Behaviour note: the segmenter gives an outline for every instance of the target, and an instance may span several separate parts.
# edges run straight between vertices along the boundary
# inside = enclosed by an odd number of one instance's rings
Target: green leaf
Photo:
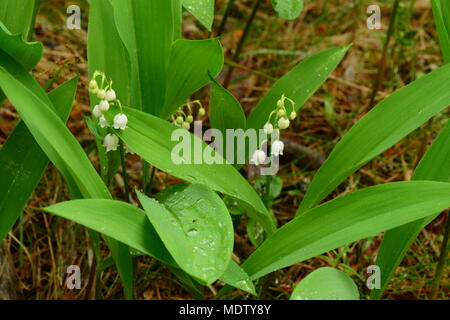
[[[317,204],[331,192],[350,175],[370,160],[399,141],[437,113],[450,105],[450,76],[450,65],[438,69],[395,92],[375,107],[345,134],[316,174],[300,206],[298,213],[303,212]]]
[[[277,102],[281,97],[284,94],[296,103],[296,110],[299,110],[303,105],[325,81],[341,61],[349,47],[345,46],[328,49],[316,54],[301,62],[279,80],[275,84],[259,102],[249,117],[247,123],[247,128],[259,129],[263,127],[272,111],[276,108]]]
[[[240,149],[239,143],[234,140],[230,142],[226,130],[229,129],[239,129],[246,130],[246,119],[245,114],[240,104],[232,94],[228,90],[224,88],[211,77],[212,84],[211,88],[210,111],[210,123],[213,128],[220,130],[224,139],[222,147],[222,155],[225,159],[228,153],[228,149],[230,146],[234,146],[234,159],[233,164],[238,164],[239,152],[246,152]]]
[[[116,27],[129,54],[131,63],[131,87],[132,89],[131,106],[149,113],[159,115],[164,102],[166,79],[166,75],[168,60],[174,35],[174,27],[172,1],[162,0],[154,0],[150,1],[146,0],[109,0],[113,4]]]
[[[0,68],[0,86],[4,91],[6,95],[19,112],[22,118],[40,146],[42,148],[68,181],[73,179],[84,197],[110,197],[109,191],[103,183],[76,139],[70,132],[65,125],[53,110],[53,106],[35,80],[22,68],[18,65],[13,63],[8,56],[0,52],[2,64],[8,61],[10,62]],[[16,77],[13,77],[11,73],[14,73]],[[8,72],[4,67],[8,67]]]
[[[434,220],[440,214],[438,213],[428,217],[409,223],[386,232],[380,247],[378,251],[376,263],[381,269],[381,285],[380,289],[373,289],[371,292],[371,299],[379,299],[390,279],[411,245],[423,228]],[[449,121],[444,129],[434,142],[420,162],[412,178],[414,180],[424,180],[450,182],[450,123]]]
[[[256,290],[254,285],[252,281],[246,272],[235,262],[232,259],[224,273],[220,278],[220,280],[229,285],[239,289],[243,290],[252,294],[256,296]]]
[[[243,264],[244,269],[253,280],[271,272],[305,260],[352,242],[368,237],[376,235],[381,232],[431,215],[450,206],[450,183],[413,181],[386,184],[368,188],[344,195],[306,212],[280,228],[261,245]]]
[[[5,144],[0,150],[0,175],[2,182],[0,185],[0,243],[2,241],[17,220],[33,191],[36,187],[48,163],[48,158],[38,145],[26,126],[24,122],[20,121],[9,136]],[[77,87],[77,78],[74,78],[59,87],[49,94],[50,100],[57,109],[56,111],[61,119],[66,122],[70,112]]]
[[[203,26],[209,31],[211,31],[212,26],[214,18],[214,10],[215,0],[181,0],[182,3],[186,10],[187,10],[200,21]]]
[[[119,201],[103,199],[84,199],[80,200],[73,200],[56,204],[46,208],[45,211],[75,222],[106,235],[157,259],[162,262],[169,265],[176,266],[172,258],[153,227],[149,221],[144,211],[127,203]]]
[[[190,182],[204,185],[214,190],[231,196],[241,200],[255,210],[251,212],[269,234],[275,229],[271,216],[254,190],[249,184],[231,165],[223,164],[208,164],[204,163],[196,164],[197,157],[205,153],[210,153],[219,157],[213,150],[198,138],[166,121],[135,109],[123,108],[124,112],[128,117],[128,129],[115,131],[135,154],[136,153],[152,165],[177,177]],[[175,163],[171,156],[176,154],[175,147],[179,148],[181,143],[187,147],[189,155],[182,155],[182,159],[186,159],[185,163]],[[177,137],[175,133],[182,133],[181,140]],[[174,133],[174,141],[171,140]]]
[[[38,10],[40,0],[2,0],[0,3],[0,21],[14,34],[21,34],[24,39],[28,39],[32,32],[34,24],[36,14]]]
[[[316,270],[304,278],[295,288],[291,296],[290,300],[359,300],[359,292],[357,286],[349,276],[343,272],[333,268],[325,267]]]
[[[66,127],[63,121],[58,117],[50,100],[36,81],[30,76],[26,70],[0,49],[0,87],[18,111],[28,128],[39,145],[48,157],[61,173],[71,189],[73,194],[80,194],[86,198],[111,198],[109,191],[93,167],[84,151],[76,139]],[[116,260],[116,264],[124,284],[126,298],[132,298],[132,260],[127,248],[111,239],[106,239],[113,255]]]
[[[22,65],[25,69],[30,70],[35,67],[42,57],[43,51],[43,47],[41,43],[37,42],[27,42],[22,39],[20,35],[13,35],[6,27],[1,21],[0,23],[0,48],[7,53],[16,60],[16,62]]]
[[[161,118],[167,118],[183,104],[195,92],[206,85],[210,82],[210,77],[216,77],[222,69],[224,62],[223,49],[218,39],[196,40],[185,40],[181,39],[174,42],[172,46],[167,73],[167,87],[164,107],[161,114]]]
[[[191,184],[187,185],[179,184],[168,188],[157,195],[159,202],[154,199],[149,198],[137,191],[138,197],[150,221],[155,228],[165,246],[179,266],[186,272],[204,284],[209,284],[217,280],[225,271],[232,255],[234,236],[231,218],[225,205],[219,196],[214,192],[200,185]]]
[[[240,104],[232,94],[226,89],[221,86],[216,80],[212,79],[210,109],[210,121],[212,127],[220,130],[225,137],[226,129],[246,129],[246,118],[243,110]]]
[[[297,18],[303,10],[304,4],[303,0],[272,0],[272,4],[274,8],[277,12],[281,18],[292,20]]]
[[[96,70],[104,72],[108,78],[112,78],[114,89],[122,104],[127,105],[131,103],[130,60],[128,52],[123,43],[115,26],[114,13],[113,8],[108,0],[97,0],[92,2],[90,6],[88,36],[88,57],[89,77],[90,79]],[[98,98],[91,94],[91,106],[98,104]]]
[[[19,63],[27,70],[30,70],[35,67],[42,57],[43,52],[43,48],[40,43],[34,42],[33,43],[24,41],[20,35],[13,35],[0,20],[0,48]],[[5,97],[4,93],[0,89],[0,108]]]
[[[438,31],[441,49],[443,54],[445,63],[450,63],[450,2],[447,0],[432,0],[433,15],[435,19],[436,25]]]

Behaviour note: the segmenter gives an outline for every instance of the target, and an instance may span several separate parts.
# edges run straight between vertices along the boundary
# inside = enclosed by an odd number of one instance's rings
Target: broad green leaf
[[[210,121],[212,127],[220,130],[225,137],[226,129],[246,129],[246,118],[243,110],[240,104],[232,94],[213,79],[212,78],[210,109]]]
[[[108,0],[97,0],[92,2],[90,6],[88,36],[88,57],[89,77],[91,78],[94,72],[98,70],[105,72],[108,78],[113,79],[113,86],[122,104],[126,105],[130,105],[131,99],[131,89],[130,60],[128,52],[123,43],[115,26],[114,13],[113,8]],[[91,95],[91,105],[93,106],[98,103],[98,99]]]
[[[253,208],[252,214],[265,229],[269,233],[273,232],[274,226],[271,216],[254,190],[249,184],[230,164],[206,164],[202,158],[202,154],[210,154],[217,159],[221,158],[223,163],[226,163],[215,151],[198,138],[186,131],[177,127],[166,121],[135,109],[123,108],[124,112],[128,117],[128,127],[125,131],[120,130],[116,132],[132,151],[136,153],[152,165],[175,176],[187,181],[204,185],[216,191],[235,197]],[[186,146],[186,154],[178,156],[177,150],[182,145]],[[201,163],[197,164],[196,160]]]
[[[237,164],[239,152],[246,152],[241,149],[239,143],[235,141],[234,137],[232,142],[228,141],[227,129],[246,129],[246,119],[245,114],[240,104],[230,92],[219,84],[216,80],[212,79],[210,106],[210,123],[213,128],[220,130],[224,139],[222,147],[222,156],[227,157],[228,151],[227,151],[230,146],[234,146],[234,160],[232,163]]]
[[[52,162],[62,174],[69,186],[76,186],[79,194],[86,198],[111,198],[109,191],[93,167],[84,151],[76,139],[70,132],[54,110],[52,103],[37,82],[29,75],[25,69],[0,49],[0,87],[18,111],[36,141]],[[106,239],[116,261],[117,267],[124,284],[126,297],[131,298],[133,288],[132,261],[127,248],[111,239]]]
[[[247,123],[248,128],[260,129],[264,126],[270,114],[277,107],[277,102],[284,93],[289,98],[295,101],[297,110],[299,110],[303,105],[325,81],[334,70],[343,58],[349,47],[349,46],[328,49],[316,54],[301,62],[279,80],[275,84],[259,102],[249,117]]]
[[[304,4],[303,0],[272,0],[272,4],[274,8],[277,12],[281,18],[283,18],[291,20],[295,19],[299,16],[303,9]]]
[[[22,39],[20,35],[13,35],[6,27],[1,21],[0,24],[0,48],[7,53],[27,70],[30,70],[35,67],[42,57],[43,51],[43,47],[41,43],[37,42],[26,42]]]
[[[215,0],[181,0],[184,7],[194,16],[195,16],[208,31],[211,31],[212,26],[214,18],[214,10]]]
[[[165,246],[179,266],[186,272],[204,284],[209,284],[217,280],[224,272],[231,258],[233,248],[234,236],[231,218],[225,205],[217,194],[204,186],[192,184],[187,185],[179,184],[168,188],[157,195],[157,200],[149,198],[142,193],[137,192],[138,197],[150,221],[156,230]]]
[[[103,183],[81,147],[75,138],[66,127],[64,123],[53,110],[51,103],[45,95],[44,91],[37,85],[35,81],[23,68],[16,64],[9,63],[0,67],[0,86],[6,95],[19,112],[22,118],[40,146],[63,174],[65,178],[69,180],[73,179],[84,197],[92,197],[97,198],[110,197],[109,191]],[[8,56],[0,52],[0,60],[2,64],[8,60]],[[13,77],[11,73],[14,73],[16,77]],[[45,96],[45,100],[41,97]]]
[[[393,274],[407,252],[407,251],[422,229],[437,217],[439,213],[404,225],[388,231],[385,234],[377,255],[376,265],[380,266],[381,272],[381,288],[372,290],[371,295],[372,299],[379,299]],[[450,122],[448,122],[445,128],[436,139],[419,164],[412,178],[414,180],[424,180],[450,182]]]
[[[164,263],[169,265],[176,266],[172,258],[153,227],[149,221],[144,211],[127,203],[119,201],[103,199],[82,199],[63,202],[45,208],[45,211],[75,222],[106,235],[159,260]]]
[[[35,67],[42,57],[43,52],[43,48],[41,44],[36,42],[33,43],[24,41],[20,35],[13,35],[0,20],[0,48],[10,56],[12,57],[27,70],[29,70]],[[2,103],[5,98],[4,93],[0,89],[0,108]]]
[[[350,175],[370,160],[384,151],[399,141],[437,113],[450,105],[450,76],[450,65],[446,65],[417,80],[397,91],[376,106],[344,135],[315,176],[299,208],[298,213],[304,212],[318,203],[322,200]]]
[[[434,15],[436,26],[438,31],[441,49],[443,54],[445,63],[450,63],[450,2],[447,0],[432,0],[433,15]]]
[[[172,1],[162,0],[109,0],[113,4],[116,27],[129,54],[131,63],[131,85],[132,91],[131,106],[149,113],[159,115],[164,104],[167,66],[174,34],[174,26],[172,5]]]
[[[24,122],[20,121],[11,133],[3,147],[0,150],[0,175],[2,182],[0,185],[0,243],[4,238],[12,227],[20,215],[27,201],[36,187],[48,163],[48,158],[38,145],[26,126]],[[59,87],[49,94],[49,98],[55,107],[57,113],[62,120],[66,122],[70,112],[77,87],[77,78],[74,78]]]
[[[291,296],[290,300],[359,300],[359,292],[357,286],[349,276],[343,272],[333,268],[325,267],[316,270],[304,278],[295,288]]]
[[[24,39],[28,39],[32,32],[34,24],[36,14],[38,10],[40,0],[2,0],[0,3],[0,21],[14,34],[21,34]]]
[[[244,262],[243,268],[253,280],[266,274],[316,256],[328,251],[358,240],[376,235],[379,233],[431,215],[450,206],[450,183],[434,182],[413,181],[409,182],[400,182],[375,186],[344,195],[308,211],[296,218],[279,229],[271,236]]]
[[[174,26],[174,30],[173,39],[176,40],[182,38],[182,7],[181,0],[172,0],[172,5]]]
[[[256,296],[256,290],[254,285],[252,281],[246,272],[235,262],[232,259],[224,273],[220,278],[220,280],[229,285],[239,289],[243,290],[252,294]]]
[[[183,104],[195,92],[206,85],[210,82],[210,77],[216,77],[222,69],[224,62],[223,50],[219,41],[216,37],[215,39],[199,40],[188,40],[180,39],[174,42],[172,46],[167,73],[167,87],[164,107],[161,113],[162,118],[167,118]]]

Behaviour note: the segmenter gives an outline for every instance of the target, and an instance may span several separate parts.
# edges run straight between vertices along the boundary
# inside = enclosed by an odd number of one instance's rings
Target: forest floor
[[[274,203],[273,210],[281,225],[292,218],[322,159],[330,152],[342,135],[370,109],[370,100],[390,19],[391,1],[379,1],[382,11],[382,30],[369,30],[366,25],[366,8],[372,1],[332,0],[306,0],[303,14],[293,22],[278,18],[267,0],[257,14],[232,79],[230,89],[248,113],[273,83],[296,64],[312,54],[334,46],[352,44],[346,57],[327,82],[304,106],[300,116],[286,132],[283,137],[295,144],[316,152],[310,161],[304,161],[301,155],[284,161],[279,176],[283,182],[283,191]],[[68,192],[61,177],[55,168],[50,165],[24,211],[22,219],[9,234],[2,245],[5,257],[11,261],[12,269],[19,296],[25,299],[79,299],[90,298],[85,285],[79,292],[65,289],[64,283],[67,265],[76,264],[82,266],[82,274],[89,274],[89,264],[93,256],[87,231],[76,224],[41,212],[39,208],[68,199]],[[44,58],[32,73],[43,85],[56,74],[54,87],[80,73],[81,79],[76,99],[68,125],[90,156],[94,164],[98,162],[93,146],[94,139],[82,119],[90,113],[87,89],[87,68],[86,55],[88,6],[85,0],[76,2],[82,9],[83,30],[69,30],[65,27],[66,9],[72,2],[63,0],[42,0],[42,7],[36,22],[36,38],[45,45]],[[388,49],[386,65],[376,101],[380,101],[394,91],[442,65],[442,61],[429,0],[407,0],[401,2],[393,36]],[[419,159],[442,127],[449,115],[448,111],[438,115],[354,174],[333,193],[330,198],[368,186],[395,181],[409,180]],[[368,297],[369,292],[365,285],[366,268],[375,263],[376,251],[382,238],[377,236],[339,249],[279,271],[264,280],[262,299],[287,299],[296,284],[311,271],[323,266],[333,266],[347,271],[357,283],[364,299]],[[388,299],[428,299],[442,241],[446,217],[445,212],[422,231],[394,276],[383,298]],[[190,295],[164,266],[149,258],[136,257],[136,298],[141,299],[191,299]],[[252,9],[252,0],[238,0],[229,18],[222,39],[228,65]],[[97,297],[104,299],[123,299],[121,285],[115,268],[107,267],[97,283]],[[19,118],[14,108],[7,104],[0,111],[0,147],[11,132]],[[236,256],[243,260],[254,249],[246,234],[243,220],[235,231]],[[189,39],[201,39],[211,36],[186,12],[184,18],[184,36]],[[132,185],[139,186],[138,171],[142,165],[137,156],[129,156],[127,162]],[[157,170],[154,188],[160,190],[178,180]],[[448,267],[441,282],[440,299],[448,299],[450,281]],[[219,25],[225,10],[226,0],[217,0],[216,5],[215,31]],[[123,198],[123,181],[118,174],[113,183],[113,194],[118,198]],[[204,105],[208,105],[208,88],[197,93]],[[204,296],[209,297],[222,286],[216,283]],[[234,298],[253,298],[237,291]],[[103,253],[108,254],[106,246]]]

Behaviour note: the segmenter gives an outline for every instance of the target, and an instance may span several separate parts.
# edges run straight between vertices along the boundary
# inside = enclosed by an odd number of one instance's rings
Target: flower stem
[[[217,36],[219,37],[221,36],[223,32],[227,21],[232,9],[234,6],[235,0],[229,0],[223,17],[221,21],[220,25],[218,29]]]
[[[431,299],[433,300],[436,299],[440,285],[440,281],[442,277],[447,262],[449,250],[449,245],[450,223],[450,214],[447,214],[447,220],[446,227],[444,233],[444,237],[443,242],[441,248],[440,255],[438,263],[432,285]]]
[[[120,140],[119,150],[120,152],[121,163],[123,180],[124,180],[124,186],[126,199],[129,203],[130,201],[130,193],[129,188],[128,179],[126,171],[125,155],[124,148],[122,140]]]
[[[237,62],[239,58],[242,49],[254,19],[259,8],[263,1],[264,0],[257,0],[254,6],[251,14],[247,22],[244,32],[241,37],[234,55],[232,59],[233,62]],[[223,86],[226,88],[229,86],[231,79],[232,74],[234,70],[234,66],[230,66],[230,67],[227,72]]]

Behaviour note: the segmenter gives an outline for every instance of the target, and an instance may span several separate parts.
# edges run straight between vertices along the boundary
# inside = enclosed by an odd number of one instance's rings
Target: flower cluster
[[[173,124],[184,129],[189,130],[191,125],[194,121],[192,106],[194,105],[198,105],[199,107],[198,114],[199,116],[203,116],[207,113],[206,112],[201,103],[199,100],[194,100],[196,101],[191,102],[181,105],[179,109],[172,116],[172,120]]]
[[[89,92],[97,97],[101,101],[93,108],[92,112],[93,116],[99,119],[99,126],[102,128],[110,128],[111,126],[107,119],[106,114],[113,112],[110,111],[111,107],[119,107],[120,112],[116,114],[113,119],[112,127],[117,130],[124,130],[127,128],[128,118],[123,112],[120,100],[117,99],[116,94],[112,87],[112,81],[108,81],[105,74],[97,70],[94,74],[92,79],[89,83]],[[119,143],[119,139],[114,133],[108,133],[104,138],[103,146],[105,147],[107,152],[117,150]],[[100,84],[97,82],[97,78],[101,78]]]
[[[284,144],[279,138],[280,134],[280,130],[287,129],[290,125],[290,120],[294,120],[297,116],[295,109],[295,102],[291,99],[288,98],[283,94],[281,98],[278,100],[276,108],[269,114],[268,120],[264,126],[264,133],[268,135],[275,135],[276,140],[272,142],[271,147],[271,155],[276,156],[283,155],[284,148]],[[267,158],[266,153],[261,149],[257,149],[253,154],[250,160],[250,162],[258,166],[259,165],[264,164]],[[286,107],[286,102],[290,103],[290,111]],[[262,144],[267,143],[266,139]]]

